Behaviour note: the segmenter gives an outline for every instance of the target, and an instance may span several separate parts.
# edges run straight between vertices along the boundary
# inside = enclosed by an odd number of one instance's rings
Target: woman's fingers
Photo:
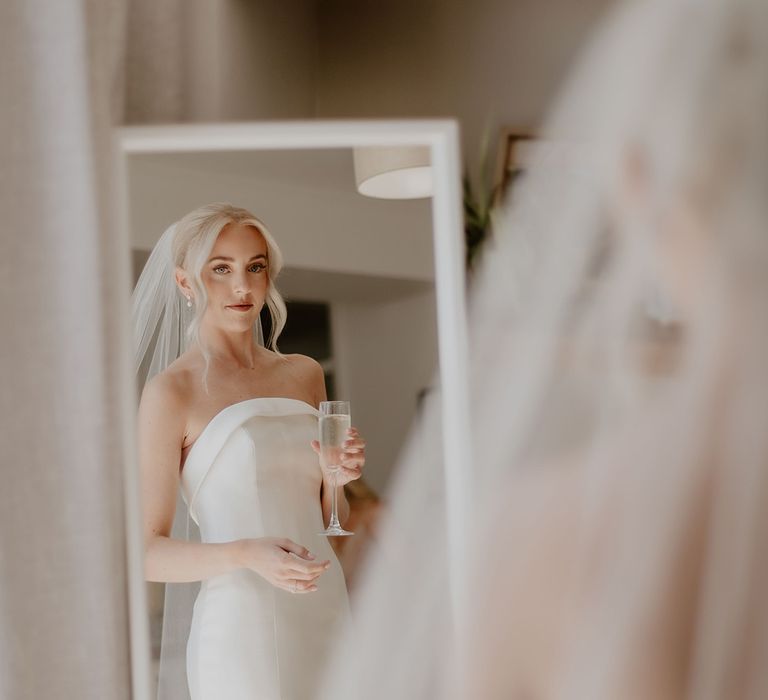
[[[364,452],[366,441],[360,437],[357,429],[353,427],[347,430],[349,437],[344,440],[342,447],[343,452],[351,455]],[[312,448],[316,453],[320,454],[320,444],[318,440],[312,440],[311,443]]]
[[[290,553],[292,553],[304,559],[314,560],[315,556],[307,548],[300,545],[287,538],[280,538],[277,543],[280,547]]]
[[[299,578],[303,580],[308,580],[319,577],[321,574],[329,568],[330,564],[309,570],[296,567],[288,566],[284,571],[286,578]]]
[[[365,464],[365,440],[361,438],[355,429],[350,429],[350,437],[345,440],[343,444],[342,467],[349,470],[349,480],[359,478],[360,474],[360,468]]]
[[[351,455],[342,457],[341,463],[342,469],[347,469],[345,470],[352,471],[358,470],[364,465],[365,461],[364,456],[358,455]]]
[[[317,586],[314,584],[289,579],[284,582],[279,584],[279,587],[291,593],[309,593],[317,590]]]
[[[344,441],[342,446],[341,467],[341,471],[336,474],[337,485],[341,486],[355,479],[360,478],[362,468],[365,463],[365,451],[366,441],[361,437],[356,427],[352,426],[347,431],[348,436]],[[318,440],[311,440],[311,446],[315,452],[320,453],[320,445]]]
[[[294,571],[290,571],[286,573],[286,580],[291,581],[295,580],[300,581],[307,582],[311,582],[315,581],[319,577],[322,572],[319,572],[312,574],[301,572]]]
[[[343,467],[336,475],[336,479],[337,485],[342,486],[347,483],[361,477],[362,471],[360,467],[353,468]]]
[[[347,442],[352,441],[360,441],[364,446],[365,441],[360,435],[359,431],[354,427],[350,427],[347,432],[348,436],[345,441]]]
[[[318,562],[308,562],[291,556],[285,563],[285,570],[290,578],[295,574],[303,576],[318,576],[330,567],[330,561],[326,560]]]

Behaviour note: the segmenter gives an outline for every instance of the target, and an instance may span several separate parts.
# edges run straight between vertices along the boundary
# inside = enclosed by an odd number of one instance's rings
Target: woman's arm
[[[315,580],[331,565],[328,560],[318,561],[305,547],[285,538],[259,538],[243,539],[222,543],[201,543],[172,539],[170,535],[180,478],[181,447],[185,429],[185,403],[183,395],[168,376],[158,375],[146,385],[140,403],[138,420],[139,458],[141,471],[146,580],[162,582],[187,582],[207,579],[240,568],[251,569],[275,586],[294,593],[308,593],[316,590]]]
[[[202,580],[238,568],[238,542],[198,543],[170,538],[180,480],[181,447],[185,429],[185,409],[183,395],[172,378],[164,375],[158,375],[146,384],[140,402],[138,417],[138,455],[140,468],[145,552],[145,578],[150,581],[181,582]]]

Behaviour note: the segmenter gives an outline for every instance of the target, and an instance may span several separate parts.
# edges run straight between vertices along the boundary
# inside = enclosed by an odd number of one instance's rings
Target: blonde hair
[[[228,203],[212,203],[200,207],[190,212],[177,222],[171,250],[174,265],[186,271],[196,299],[194,315],[186,330],[188,347],[194,339],[200,347],[206,363],[202,381],[207,390],[206,381],[211,359],[210,353],[200,339],[201,322],[207,307],[208,298],[201,274],[204,266],[219,235],[226,225],[233,224],[251,226],[261,233],[267,245],[267,268],[268,282],[266,300],[271,319],[271,330],[265,346],[282,356],[277,346],[277,339],[285,326],[287,314],[285,302],[275,286],[275,281],[283,265],[282,253],[264,223],[247,210]]]

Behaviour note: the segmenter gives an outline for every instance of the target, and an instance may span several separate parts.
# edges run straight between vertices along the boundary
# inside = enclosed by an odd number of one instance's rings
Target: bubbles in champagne
[[[321,415],[319,420],[321,461],[326,468],[339,468],[341,464],[341,458],[343,450],[343,442],[348,436],[347,431],[351,425],[351,417],[347,414],[331,414],[329,415]]]

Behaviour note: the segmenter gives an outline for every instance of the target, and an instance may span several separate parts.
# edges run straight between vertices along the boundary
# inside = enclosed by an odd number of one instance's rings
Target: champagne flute
[[[348,401],[322,401],[320,405],[319,430],[320,458],[324,467],[331,472],[333,484],[332,489],[332,505],[330,521],[326,529],[319,535],[334,536],[344,536],[355,534],[342,528],[338,519],[336,474],[341,470],[341,461],[344,440],[348,437],[347,431],[351,425],[350,405]]]

